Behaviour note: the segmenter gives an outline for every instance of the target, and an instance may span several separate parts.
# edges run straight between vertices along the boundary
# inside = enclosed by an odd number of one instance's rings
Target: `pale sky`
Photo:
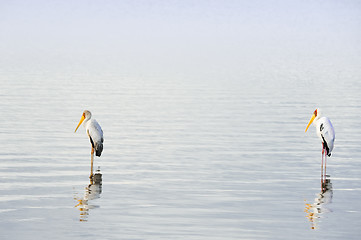
[[[123,1],[89,1],[85,0],[69,1],[25,1],[1,0],[0,5],[0,73],[2,77],[18,71],[43,72],[76,74],[84,72],[99,74],[107,73],[134,76],[193,77],[228,77],[240,74],[244,71],[256,71],[256,66],[270,67],[300,61],[304,62],[313,61],[316,65],[327,60],[334,64],[357,65],[361,55],[361,1],[308,0],[304,1],[271,0],[241,1],[237,0],[201,1],[180,0],[176,1],[139,1],[135,0]]]

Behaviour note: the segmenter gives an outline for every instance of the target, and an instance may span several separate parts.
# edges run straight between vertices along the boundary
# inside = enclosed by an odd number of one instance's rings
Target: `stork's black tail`
[[[103,144],[102,143],[98,143],[96,146],[95,150],[96,152],[96,156],[100,157],[103,150]]]
[[[329,152],[329,148],[327,144],[327,143],[322,135],[321,135],[323,142],[323,147],[326,151],[327,156],[331,157],[329,156],[331,156],[331,152]]]

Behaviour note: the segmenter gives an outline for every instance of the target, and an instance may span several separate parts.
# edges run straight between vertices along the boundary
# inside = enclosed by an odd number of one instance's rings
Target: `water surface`
[[[151,82],[118,80],[111,77],[102,79],[104,83],[98,87],[98,79],[81,78],[74,81],[61,78],[51,82],[38,75],[21,74],[3,85],[1,92],[2,149],[0,166],[1,182],[0,212],[2,233],[5,239],[72,238],[94,237],[108,239],[258,239],[295,237],[299,239],[325,237],[331,239],[356,239],[360,222],[360,160],[357,154],[358,146],[360,105],[360,84],[351,79],[342,83],[332,82],[335,86],[325,92],[338,97],[325,100],[307,91],[313,86],[298,87],[255,83],[241,80],[237,82],[176,82],[153,78]],[[333,123],[336,130],[336,140],[334,152],[328,163],[328,172],[332,187],[332,198],[325,204],[317,204],[317,194],[321,193],[320,170],[321,145],[312,127],[305,135],[304,129],[317,103],[323,103],[322,107]],[[103,157],[95,159],[95,169],[99,166],[103,175],[103,184],[100,192],[95,198],[89,197],[90,144],[83,129],[75,134],[74,130],[83,110],[89,107],[104,129],[105,143]],[[79,199],[88,200],[79,207]],[[309,218],[309,212],[313,212],[313,219]]]

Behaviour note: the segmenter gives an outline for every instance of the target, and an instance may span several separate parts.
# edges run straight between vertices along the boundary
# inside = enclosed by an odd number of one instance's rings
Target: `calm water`
[[[296,72],[273,73],[266,71],[230,80],[219,79],[196,81],[188,79],[167,79],[148,77],[132,79],[117,75],[62,75],[39,71],[9,74],[1,80],[0,125],[1,140],[0,163],[0,228],[2,239],[193,239],[288,239],[358,239],[361,233],[361,171],[360,144],[361,88],[360,73],[357,67],[340,70],[330,66],[318,75],[316,69],[300,67]],[[305,135],[304,130],[312,113],[317,106],[331,119],[336,130],[336,140],[333,156],[328,160],[329,190],[321,196],[320,179],[321,146],[313,126]],[[104,179],[101,186],[91,186],[89,195],[90,144],[83,127],[73,133],[84,109],[90,109],[104,130],[105,144],[102,158],[95,158],[95,168],[100,167]]]

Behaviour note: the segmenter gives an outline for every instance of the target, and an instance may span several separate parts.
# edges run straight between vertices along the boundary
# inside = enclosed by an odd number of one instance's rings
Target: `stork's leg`
[[[93,165],[94,153],[94,149],[92,146],[91,157],[91,169],[90,178],[92,181],[93,175]]]
[[[321,189],[323,189],[323,175],[324,177],[323,172],[323,162],[324,152],[324,148],[322,148],[322,155],[321,170]]]
[[[326,150],[325,153],[325,157],[324,170],[324,174],[325,178],[324,180],[326,183],[326,166],[327,154],[328,154]]]

